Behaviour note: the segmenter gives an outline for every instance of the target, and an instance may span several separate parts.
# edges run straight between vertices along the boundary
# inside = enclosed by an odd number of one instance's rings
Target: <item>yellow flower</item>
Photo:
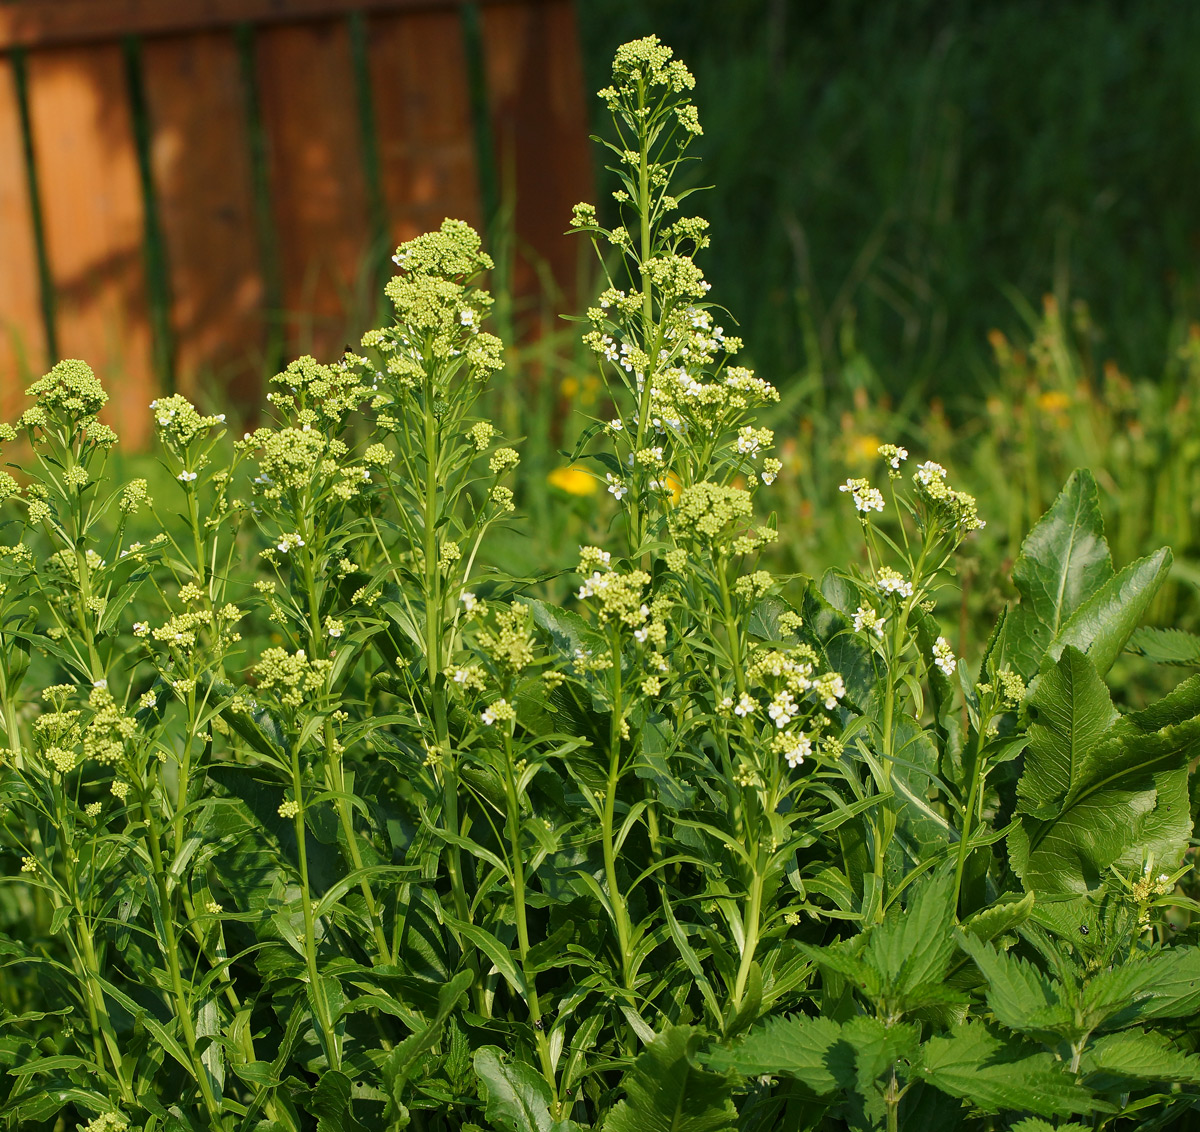
[[[1056,390],[1049,390],[1041,393],[1037,398],[1037,407],[1044,413],[1061,413],[1067,410],[1071,404],[1071,398],[1067,393]]]
[[[860,467],[871,465],[876,461],[879,446],[882,442],[873,433],[849,437],[847,444],[847,460],[850,465]]]
[[[670,492],[670,501],[672,505],[678,504],[682,493],[682,483],[676,474],[671,470],[667,476],[667,486]]]
[[[568,398],[573,398],[579,393],[580,385],[578,379],[572,376],[568,376],[561,381],[560,388],[562,394]]]
[[[582,496],[593,494],[597,489],[597,481],[591,474],[579,467],[573,465],[554,469],[547,475],[547,482],[556,487],[573,495]]]

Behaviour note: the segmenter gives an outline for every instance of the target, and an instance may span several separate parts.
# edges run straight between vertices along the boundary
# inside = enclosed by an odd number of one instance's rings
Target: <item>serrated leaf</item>
[[[1010,899],[1006,902],[999,901],[969,917],[962,925],[963,929],[979,940],[989,941],[1019,925],[1028,919],[1033,908],[1036,895],[1029,891],[1018,899]]]
[[[881,973],[883,988],[904,1010],[906,995],[925,984],[940,982],[957,950],[950,930],[954,920],[954,878],[947,871],[916,881],[910,888],[904,911],[896,902],[887,912],[884,922],[871,930],[862,955]]]
[[[1164,547],[1152,555],[1132,563],[1107,581],[1075,610],[1053,639],[1047,654],[1056,661],[1066,646],[1073,646],[1087,653],[1101,675],[1107,672],[1144,616],[1151,602],[1167,578],[1172,560],[1170,549]]]
[[[843,1040],[842,1025],[826,1017],[795,1016],[787,1018],[775,1017],[752,1029],[743,1041],[732,1049],[714,1049],[701,1060],[716,1072],[733,1072],[745,1077],[768,1075],[786,1076],[798,1081],[817,1096],[825,1096],[852,1085],[854,1080],[852,1059],[844,1056],[833,1058],[830,1053]]]
[[[1156,1018],[1180,1018],[1200,1014],[1200,948],[1192,946],[1178,946],[1141,959],[1129,966],[1137,969],[1137,981],[1126,989],[1131,998],[1123,1010],[1108,1019],[1108,1026],[1114,1028]]]
[[[1045,673],[1029,703],[1030,720],[1024,770],[1018,785],[1019,811],[1040,816],[1055,816],[1077,778],[1080,764],[1117,717],[1109,692],[1093,665],[1073,648],[1066,651],[1054,668]]]
[[[1074,611],[1115,574],[1105,537],[1097,487],[1093,474],[1082,468],[1072,473],[1055,502],[1025,538],[1013,570],[1013,581],[1022,599],[1022,607],[1030,610],[1055,636]]]
[[[621,1081],[626,1097],[611,1110],[603,1125],[603,1132],[731,1132],[736,1127],[737,1113],[732,1101],[732,1080],[726,1074],[705,1069],[696,1064],[694,1057],[703,1039],[699,1031],[689,1026],[667,1026],[645,1049]]]
[[[1135,630],[1126,644],[1127,650],[1143,656],[1155,663],[1185,666],[1200,665],[1200,636],[1180,629],[1168,628],[1142,627]]]
[[[1048,1116],[1088,1113],[1100,1107],[1088,1091],[1077,1084],[1047,1052],[1027,1052],[1025,1047],[996,1038],[980,1022],[969,1022],[957,1027],[950,1035],[933,1037],[922,1046],[919,1059],[913,1066],[913,1076],[953,1096],[964,1099],[986,1112],[1017,1110]]]
[[[973,959],[987,982],[987,1000],[989,1008],[997,1020],[1011,1030],[1034,1034],[1052,1041],[1073,1029],[1074,1013],[1061,999],[1061,987],[1025,960],[995,948],[970,934],[959,932],[958,943]]]
[[[1127,874],[1139,868],[1147,852],[1162,861],[1179,860],[1192,830],[1187,795],[1187,765],[1200,745],[1200,677],[1192,678],[1151,708],[1116,719],[1100,735],[1098,724],[1111,717],[1111,704],[1089,659],[1068,645],[1054,669],[1046,673],[1031,704],[1040,706],[1039,718],[1030,725],[1030,743],[1019,787],[1018,823],[1008,837],[1010,862],[1027,889],[1044,896],[1082,896],[1098,887],[1110,867]]]
[[[1126,1031],[1101,1037],[1090,1045],[1081,1059],[1080,1068],[1085,1077],[1100,1074],[1118,1079],[1131,1077],[1146,1081],[1175,1082],[1200,1085],[1200,1057],[1181,1051],[1162,1035],[1137,1031]]]

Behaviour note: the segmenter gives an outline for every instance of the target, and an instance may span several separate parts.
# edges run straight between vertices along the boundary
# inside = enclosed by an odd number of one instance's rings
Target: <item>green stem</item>
[[[504,736],[505,758],[505,783],[508,814],[508,828],[511,856],[511,874],[519,950],[526,989],[526,1000],[531,1022],[535,1032],[539,1059],[544,1077],[557,1105],[557,1089],[555,1071],[542,1021],[542,1013],[537,991],[535,977],[528,964],[530,949],[525,892],[525,870],[521,839],[520,806],[516,786],[511,733]]]
[[[744,943],[741,960],[737,974],[733,994],[733,1006],[735,1010],[740,1009],[749,975],[753,962],[761,928],[761,914],[764,880],[762,873],[756,869],[751,881],[743,917]]]
[[[601,840],[606,879],[614,923],[617,931],[622,985],[630,990],[630,929],[624,899],[619,888],[616,866],[616,851],[614,833],[616,797],[620,774],[620,756],[622,736],[622,686],[620,664],[620,649],[618,643],[613,646],[614,655],[613,674],[614,685],[612,719],[610,730],[610,763],[603,808],[601,816],[602,830]]]
[[[971,831],[971,825],[979,789],[982,783],[984,766],[981,751],[982,737],[977,733],[973,744],[972,761],[972,777],[967,800],[963,815],[963,820],[958,849],[954,885],[954,897],[952,906],[957,916],[966,859],[968,855],[968,844]]]
[[[180,949],[175,927],[173,903],[168,889],[157,826],[147,797],[143,795],[141,806],[161,912],[164,936],[164,955],[167,961],[176,1014],[181,1026],[194,1077],[201,1092],[210,1122],[215,1130],[222,1127],[221,1106],[213,1092],[207,1068],[197,1050],[197,1041],[190,1004],[184,989],[179,960]]]
[[[305,958],[313,998],[314,1018],[331,1071],[341,1071],[341,1057],[316,959],[315,925],[314,921],[308,871],[302,783],[299,746],[297,741],[292,748],[292,764],[293,796],[298,808],[294,816],[294,825],[300,870],[302,907],[305,932]]]

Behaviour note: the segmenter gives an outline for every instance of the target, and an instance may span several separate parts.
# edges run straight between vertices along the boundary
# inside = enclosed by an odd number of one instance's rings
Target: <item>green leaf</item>
[[[1163,862],[1179,860],[1192,830],[1187,794],[1187,765],[1200,743],[1200,676],[1189,680],[1149,709],[1118,718],[1090,660],[1069,645],[1053,669],[1046,673],[1031,703],[1030,742],[1018,791],[1018,823],[1008,837],[1010,862],[1027,889],[1041,897],[1082,896],[1098,887],[1110,867],[1127,874],[1140,869],[1146,852]]]
[[[1127,1031],[1102,1037],[1090,1045],[1081,1059],[1080,1068],[1085,1076],[1101,1075],[1117,1078],[1116,1086],[1129,1076],[1144,1081],[1171,1082],[1200,1085],[1200,1057],[1183,1052],[1162,1035],[1137,1031]],[[1100,1087],[1098,1082],[1092,1082],[1092,1087]]]
[[[1138,980],[1127,988],[1128,1000],[1124,1008],[1107,1022],[1110,1027],[1115,1028],[1155,1018],[1183,1018],[1200,1013],[1200,948],[1192,946],[1178,946],[1146,957],[1120,970],[1136,967]]]
[[[1092,665],[1080,652],[1072,648],[1066,651],[1054,668],[1045,673],[1029,703],[1029,741],[1025,758],[1025,768],[1018,785],[1019,811],[1037,816],[1055,817],[1078,775],[1079,765],[1115,720],[1117,715],[1107,688]]]
[[[1055,636],[1075,610],[1113,576],[1113,566],[1105,538],[1097,485],[1091,473],[1084,469],[1074,471],[1054,503],[1025,538],[1013,570],[1013,581],[1022,598],[1022,607],[1033,613]]]
[[[424,1028],[412,1034],[397,1046],[388,1056],[382,1067],[383,1077],[389,1097],[399,1111],[405,1110],[401,1100],[404,1086],[424,1056],[439,1040],[446,1021],[470,986],[472,979],[471,971],[462,971],[439,990],[436,1012]]]
[[[798,1081],[817,1096],[829,1095],[853,1082],[851,1062],[844,1057],[837,1061],[830,1054],[843,1038],[841,1025],[826,1017],[793,1016],[788,1018],[774,1017],[753,1029],[740,1044],[731,1050],[720,1048],[714,1049],[701,1060],[717,1073],[733,1072],[745,1077],[768,1075],[786,1076]]]
[[[1025,922],[1029,917],[1034,905],[1035,897],[1034,893],[1028,892],[1018,899],[1014,894],[1007,894],[989,907],[983,909],[969,917],[961,926],[978,940],[989,941]]]
[[[1143,627],[1135,630],[1127,642],[1127,649],[1145,657],[1155,663],[1184,666],[1200,665],[1200,636],[1180,629]]]
[[[1053,1044],[1059,1037],[1073,1030],[1074,1014],[1069,1005],[1061,1001],[1061,987],[1025,960],[994,948],[989,944],[967,933],[958,933],[958,943],[974,960],[987,982],[987,1003],[994,1017],[1009,1029],[1033,1034],[1047,1039]]]
[[[1089,1132],[1084,1126],[1075,1122],[1053,1125],[1044,1120],[1034,1117],[1029,1117],[1011,1126],[1010,1132]]]
[[[700,1068],[693,1059],[703,1039],[701,1033],[691,1026],[667,1026],[646,1048],[621,1080],[626,1097],[611,1110],[603,1126],[603,1132],[731,1132],[736,1127],[737,1113],[731,1098],[733,1080],[726,1074]]]
[[[953,1096],[964,1099],[986,1112],[1009,1110],[1025,1111],[1047,1116],[1088,1113],[1103,1106],[1094,1101],[1089,1092],[1077,1084],[1047,1052],[1027,1052],[1025,1047],[996,1038],[980,1022],[969,1022],[958,1027],[949,1035],[932,1037],[921,1049],[919,1057],[913,1064],[913,1076]]]
[[[485,1094],[485,1116],[492,1125],[507,1132],[569,1132],[576,1127],[571,1121],[555,1121],[550,1113],[552,1098],[550,1088],[540,1074],[528,1064],[520,1061],[506,1061],[501,1050],[493,1046],[485,1046],[476,1051],[473,1064]]]
[[[1101,674],[1107,672],[1144,616],[1151,602],[1167,578],[1172,560],[1170,549],[1164,547],[1152,555],[1130,564],[1079,606],[1054,638],[1048,651],[1050,657],[1057,660],[1065,646],[1071,645],[1087,653]]]
[[[898,1004],[904,1004],[907,994],[926,984],[941,982],[956,951],[951,925],[954,921],[954,877],[947,870],[933,876],[924,878],[910,886],[906,906],[902,912],[898,902],[890,907],[883,923],[870,931],[862,956],[880,972],[885,993],[894,997]]]

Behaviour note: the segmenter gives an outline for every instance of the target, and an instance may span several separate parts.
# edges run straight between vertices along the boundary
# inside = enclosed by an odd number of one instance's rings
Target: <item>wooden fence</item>
[[[510,286],[516,295],[531,295],[551,277],[568,293],[575,278],[578,248],[563,236],[573,202],[593,197],[586,108],[574,11],[568,0],[25,0],[0,4],[0,419],[12,419],[26,384],[59,357],[85,357],[113,393],[110,419],[134,447],[146,441],[149,401],[163,389],[257,405],[263,370],[285,354],[339,355],[356,316],[370,318],[374,270],[397,244],[454,216],[481,226],[503,206],[517,249]]]

